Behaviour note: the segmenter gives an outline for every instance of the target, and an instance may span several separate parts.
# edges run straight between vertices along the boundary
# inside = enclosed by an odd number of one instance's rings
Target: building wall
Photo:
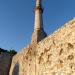
[[[64,27],[63,27],[59,29],[51,35],[44,40],[39,43],[36,49],[37,53],[36,58],[36,68],[37,72],[36,70],[36,75],[75,75],[75,19],[71,21],[70,22],[65,24]]]
[[[59,29],[51,35],[46,38],[40,42],[35,46],[36,45],[30,45],[25,49],[24,49],[19,53],[17,53],[19,54],[13,57],[15,58],[13,58],[11,67],[10,71],[10,75],[75,75],[75,19],[72,20],[64,25],[64,26]],[[15,72],[17,71],[20,72],[16,74],[12,73]],[[16,65],[18,68],[15,69],[16,68],[15,67]]]
[[[9,75],[9,71],[11,64],[12,56],[10,54],[6,53],[2,53],[1,55],[0,53],[0,75]]]
[[[24,49],[16,55],[13,57],[12,62],[12,63],[9,75],[31,75],[35,75],[35,48],[30,45],[28,47]],[[34,49],[33,50],[33,48],[34,48]],[[16,73],[17,73],[18,74],[16,74]]]

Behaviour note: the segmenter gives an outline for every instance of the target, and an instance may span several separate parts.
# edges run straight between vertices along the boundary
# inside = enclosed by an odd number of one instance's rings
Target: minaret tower
[[[36,0],[36,4],[34,12],[35,12],[35,16],[34,27],[34,31],[32,35],[32,38],[31,43],[35,43],[36,44],[37,43],[46,37],[48,35],[44,32],[43,23],[43,18],[42,13],[43,15],[42,3],[41,5],[42,0]]]

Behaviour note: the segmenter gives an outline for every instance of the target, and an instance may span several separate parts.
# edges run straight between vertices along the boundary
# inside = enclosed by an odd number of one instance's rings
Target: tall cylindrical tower
[[[48,35],[44,32],[43,23],[43,18],[42,13],[43,15],[42,3],[41,5],[42,1],[43,0],[36,0],[36,5],[34,11],[35,15],[34,26],[34,31],[32,35],[32,38],[31,43],[37,43],[46,37]]]
[[[34,31],[37,30],[43,29],[43,20],[42,16],[43,10],[41,4],[41,0],[36,0],[36,4],[35,11],[35,16],[34,27]]]

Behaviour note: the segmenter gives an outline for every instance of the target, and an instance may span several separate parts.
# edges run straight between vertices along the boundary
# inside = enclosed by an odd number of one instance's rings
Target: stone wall
[[[75,75],[75,19],[72,20],[67,23],[62,27],[55,32],[54,33],[43,40],[36,45],[30,45],[26,48],[24,49],[19,53],[15,56],[13,58],[11,67],[10,71],[10,75]],[[14,72],[18,72],[17,74]]]
[[[63,27],[59,29],[51,35],[44,40],[40,42],[37,46],[36,51],[37,51],[36,60],[36,75],[75,75],[75,19],[74,19],[68,23],[65,24],[64,27]]]
[[[13,57],[12,62],[12,63],[9,75],[35,75],[35,46],[29,45],[28,46],[28,47],[23,49],[23,50]]]
[[[1,53],[0,56],[0,75],[9,75],[9,70],[11,65],[12,57],[10,54],[6,53]]]

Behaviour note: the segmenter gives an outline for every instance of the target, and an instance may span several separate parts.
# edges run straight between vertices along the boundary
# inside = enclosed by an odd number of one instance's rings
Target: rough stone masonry
[[[27,46],[28,47],[23,49],[23,50],[13,57],[12,63],[10,71],[10,74],[8,75],[75,75],[75,19],[72,20],[67,23],[62,27],[60,28],[51,35],[50,35],[43,40],[38,43],[38,44],[33,46],[32,44],[31,46],[31,44]]]

